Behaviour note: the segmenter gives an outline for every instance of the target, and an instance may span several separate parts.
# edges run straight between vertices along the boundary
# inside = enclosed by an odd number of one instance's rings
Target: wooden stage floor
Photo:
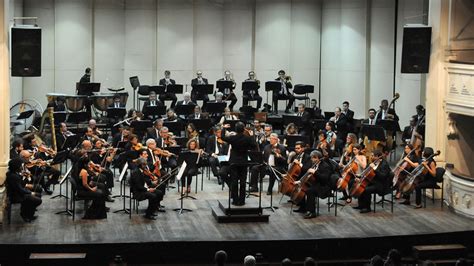
[[[122,208],[122,202],[119,198],[113,203],[106,203],[112,209],[108,214],[108,218],[103,220],[83,220],[83,203],[78,201],[75,222],[70,216],[54,214],[64,209],[64,199],[50,199],[51,196],[43,196],[43,203],[39,208],[38,219],[32,223],[24,223],[19,216],[19,205],[14,206],[11,225],[3,224],[0,234],[0,244],[80,244],[121,243],[211,241],[241,241],[330,239],[363,238],[389,236],[407,236],[469,231],[474,231],[474,221],[454,214],[447,207],[441,208],[438,199],[434,205],[428,200],[426,209],[415,209],[411,206],[395,204],[393,215],[390,211],[390,205],[386,203],[384,209],[378,204],[376,213],[362,214],[348,206],[338,208],[338,214],[335,218],[333,208],[329,214],[325,200],[320,201],[320,216],[306,221],[301,214],[291,212],[291,206],[285,196],[279,205],[280,195],[275,193],[274,204],[280,208],[274,212],[263,210],[270,215],[269,223],[252,223],[218,224],[211,213],[211,206],[217,206],[217,200],[227,200],[227,188],[222,191],[215,178],[208,179],[204,177],[204,190],[192,195],[197,197],[197,200],[186,199],[183,206],[194,210],[180,215],[171,209],[179,207],[178,194],[176,189],[169,190],[162,204],[166,206],[166,213],[159,213],[156,221],[145,220],[142,216],[148,202],[140,203],[140,214],[133,213],[131,220],[127,214],[112,212]],[[262,195],[262,206],[269,206],[269,196]],[[257,198],[251,198],[247,205],[257,205]],[[118,193],[119,188],[117,183],[113,193]],[[58,193],[60,187],[56,187],[54,195]],[[266,192],[267,183],[263,183]],[[350,205],[355,206],[356,200]]]

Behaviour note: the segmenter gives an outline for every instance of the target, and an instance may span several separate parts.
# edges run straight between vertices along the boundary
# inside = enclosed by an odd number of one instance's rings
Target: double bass
[[[374,178],[376,174],[375,171],[377,168],[381,159],[378,159],[372,163],[376,166],[373,167],[369,165],[365,170],[361,173],[359,181],[354,184],[350,192],[350,195],[354,197],[359,197],[365,190],[367,186]]]
[[[295,204],[299,204],[304,198],[306,194],[306,192],[309,188],[311,183],[313,183],[317,180],[315,174],[311,173],[308,171],[301,177],[298,184],[294,184],[294,188],[291,194],[291,199]],[[319,167],[319,163],[313,165],[310,169],[315,169],[313,170],[317,171]]]

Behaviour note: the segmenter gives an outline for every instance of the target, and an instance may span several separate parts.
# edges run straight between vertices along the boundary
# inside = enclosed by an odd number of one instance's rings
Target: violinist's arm
[[[92,187],[90,186],[88,181],[87,179],[88,175],[87,171],[83,170],[81,170],[80,175],[82,183],[83,186],[89,190],[95,192],[97,189],[97,187]]]

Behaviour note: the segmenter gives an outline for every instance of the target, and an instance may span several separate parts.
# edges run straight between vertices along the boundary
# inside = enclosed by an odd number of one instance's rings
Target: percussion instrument
[[[85,102],[87,98],[87,96],[81,95],[65,95],[65,102],[67,109],[71,112],[78,112],[83,110],[85,105]]]
[[[89,98],[95,108],[96,109],[100,111],[107,111],[108,106],[109,106],[113,104],[113,100],[114,94],[106,93],[102,93],[104,94],[99,94],[90,96]]]

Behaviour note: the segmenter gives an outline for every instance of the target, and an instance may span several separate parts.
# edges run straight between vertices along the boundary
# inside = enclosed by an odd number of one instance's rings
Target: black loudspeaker
[[[401,69],[401,73],[428,73],[429,69],[430,52],[431,44],[431,27],[404,27],[403,38],[402,58]]]
[[[41,76],[41,28],[33,27],[35,28],[23,28],[13,27],[11,31],[11,68],[12,76],[29,77],[36,77]]]

